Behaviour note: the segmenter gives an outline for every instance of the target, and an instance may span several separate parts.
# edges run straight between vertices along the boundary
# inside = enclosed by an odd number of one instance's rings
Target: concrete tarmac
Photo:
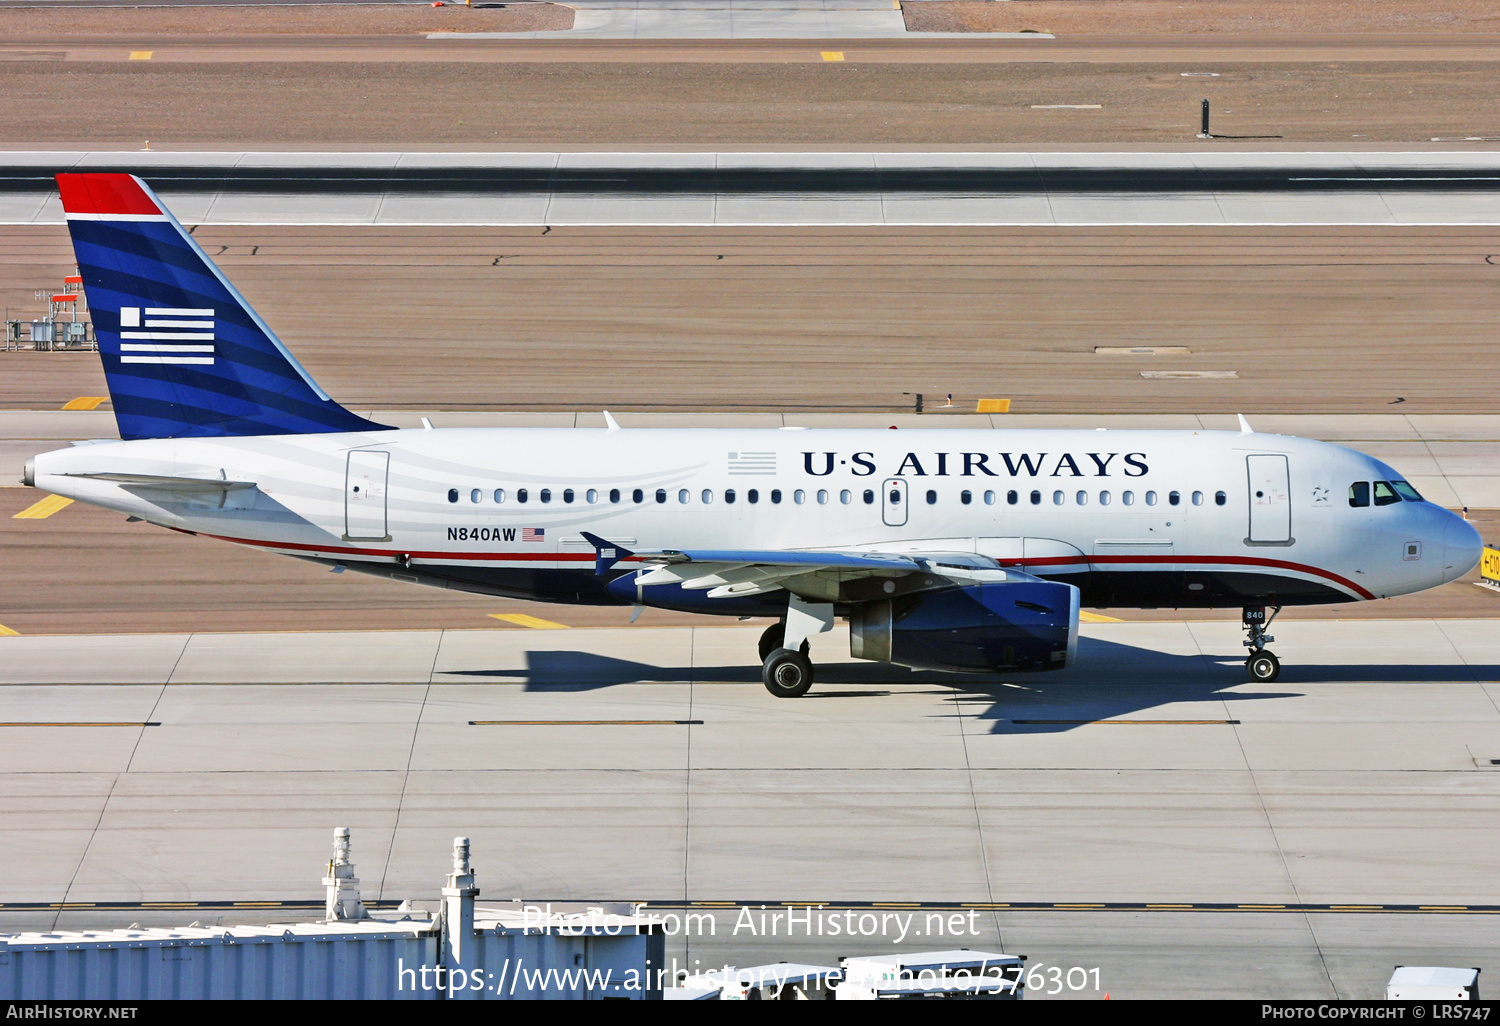
[[[1099,965],[1113,996],[1373,997],[1396,962],[1498,967],[1486,939],[1494,916],[1465,919],[1462,910],[1488,901],[1499,808],[1500,636],[1495,620],[1277,625],[1284,675],[1272,686],[1244,684],[1235,625],[1170,623],[1087,625],[1077,670],[993,679],[919,673],[848,661],[842,631],[814,643],[821,681],[807,699],[775,701],[758,684],[753,627],[519,633],[484,631],[0,638],[0,721],[0,756],[0,797],[11,855],[0,901],[73,903],[313,900],[332,826],[352,826],[358,870],[368,897],[430,899],[451,836],[471,835],[485,898],[646,900],[652,902],[971,902],[984,908],[968,947],[995,943],[1049,963]],[[823,959],[894,944],[891,930],[861,940],[732,934],[729,913],[714,936],[674,940],[685,960]],[[0,910],[0,927],[196,918],[198,911]],[[1228,903],[1212,915],[1143,906]],[[1040,903],[1046,908],[1022,915],[991,906]],[[1368,916],[1393,903],[1414,906],[1407,915]],[[214,910],[226,923],[267,913]],[[1109,912],[1110,902],[1140,903],[1135,913]]]

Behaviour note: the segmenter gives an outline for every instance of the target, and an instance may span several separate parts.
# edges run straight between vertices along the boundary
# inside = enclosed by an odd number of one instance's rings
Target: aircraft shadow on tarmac
[[[989,733],[1043,733],[1064,731],[1097,720],[1127,718],[1171,704],[1175,719],[1225,720],[1224,702],[1231,703],[1302,696],[1299,691],[1235,691],[1246,684],[1241,653],[1176,655],[1086,637],[1080,640],[1078,666],[1062,672],[970,675],[923,671],[876,663],[819,664],[813,692],[798,701],[876,699],[891,695],[890,686],[930,685],[952,694],[957,701],[990,707],[973,714],[990,725]],[[759,684],[760,668],[756,665],[705,667],[658,666],[582,651],[528,651],[525,669],[451,670],[442,676],[513,679],[527,690],[553,693],[586,692],[636,683]],[[1292,663],[1283,667],[1279,684],[1378,683],[1473,683],[1500,679],[1500,666],[1452,664],[1326,665]],[[1189,707],[1198,703],[1214,703],[1199,714]]]

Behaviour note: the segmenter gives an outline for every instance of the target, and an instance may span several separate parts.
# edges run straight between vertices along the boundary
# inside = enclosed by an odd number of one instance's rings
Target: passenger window
[[[960,495],[961,503],[965,505],[968,505],[972,503],[972,492],[969,490],[963,490]]]
[[[1169,505],[1176,506],[1180,504],[1180,493],[1176,491],[1169,492],[1168,499]]]
[[[726,504],[733,504],[736,499],[736,493],[734,489],[727,489],[724,494],[724,500]]]
[[[447,495],[449,503],[457,503],[459,500],[459,491],[455,488],[450,488]]]
[[[1406,501],[1424,501],[1420,495],[1408,482],[1401,480],[1393,480],[1391,483],[1395,491]]]
[[[874,504],[875,500],[875,492],[871,489],[865,489],[862,496],[865,504]]]
[[[1032,490],[1030,494],[1030,501],[1032,505],[1040,505],[1042,501],[1042,493],[1038,490]]]
[[[996,500],[996,492],[988,490],[984,494],[984,501],[986,505],[994,505]]]
[[[1215,494],[1215,503],[1219,506],[1223,506],[1226,504],[1227,498],[1225,491],[1217,491]]]
[[[550,503],[551,499],[551,490],[544,488],[539,491],[539,500],[543,503]]]
[[[528,502],[529,494],[527,489],[523,488],[517,490],[517,501],[523,504]]]
[[[1018,492],[1014,490],[1008,490],[1006,498],[1007,504],[1014,505],[1018,503],[1019,499]]]
[[[828,491],[824,489],[820,489],[817,493],[817,502],[820,504],[827,504],[829,497]]]
[[[795,504],[802,504],[805,502],[806,494],[804,490],[798,489],[793,492],[793,500]]]
[[[1354,482],[1349,488],[1349,506],[1354,507],[1367,507],[1370,503],[1370,487],[1368,482]]]
[[[655,499],[658,504],[663,504],[667,502],[667,491],[664,489],[657,489],[655,493]]]
[[[747,500],[750,504],[754,504],[758,503],[759,493],[757,489],[749,489],[747,492]]]
[[[476,488],[471,491],[471,503],[477,504],[482,502],[483,495],[481,489]]]
[[[575,493],[573,489],[565,489],[563,493],[563,502],[570,504],[575,500]]]
[[[588,489],[586,493],[586,501],[590,504],[597,503],[599,494],[596,489]]]
[[[678,500],[680,504],[687,504],[690,500],[690,491],[684,488],[679,490]]]
[[[889,502],[893,505],[899,505],[901,502],[901,497],[902,493],[899,489],[893,488],[889,494]]]
[[[1192,501],[1194,506],[1202,506],[1204,499],[1204,494],[1200,491],[1194,491],[1192,494]]]
[[[1099,501],[1101,505],[1108,505],[1111,501],[1111,494],[1108,490],[1100,492]]]
[[[638,488],[632,491],[632,501],[639,504],[644,501],[644,491]]]
[[[1122,493],[1121,498],[1122,504],[1128,506],[1133,504],[1134,500],[1134,492],[1127,490]]]
[[[934,490],[928,490],[926,493],[926,500],[929,505],[936,504],[937,500],[937,492]]]
[[[782,500],[782,493],[780,489],[773,489],[770,493],[770,501],[774,504],[780,504]]]
[[[1063,505],[1066,499],[1064,491],[1058,490],[1053,492],[1053,501],[1054,505],[1059,506]]]
[[[614,504],[621,502],[621,491],[618,489],[611,489],[609,495],[609,501]]]
[[[1075,503],[1080,506],[1087,505],[1088,501],[1088,492],[1080,490],[1075,493]]]
[[[1373,492],[1375,506],[1383,506],[1393,504],[1401,501],[1400,497],[1387,481],[1375,481]]]
[[[1153,506],[1157,504],[1158,498],[1157,494],[1154,490],[1150,490],[1145,493],[1145,503],[1150,506]]]
[[[704,489],[701,494],[701,500],[705,505],[713,503],[713,493],[711,489]]]
[[[840,492],[840,500],[842,504],[849,504],[852,500],[852,494],[850,490],[846,489]]]
[[[504,503],[506,500],[506,493],[505,489],[495,489],[493,496],[494,500],[497,504]]]

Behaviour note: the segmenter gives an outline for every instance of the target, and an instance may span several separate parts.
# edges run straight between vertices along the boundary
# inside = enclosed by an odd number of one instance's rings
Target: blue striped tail
[[[352,413],[333,401],[316,383],[146,185],[134,176],[118,174],[59,174],[57,178],[121,436],[126,439],[322,433],[389,429]]]

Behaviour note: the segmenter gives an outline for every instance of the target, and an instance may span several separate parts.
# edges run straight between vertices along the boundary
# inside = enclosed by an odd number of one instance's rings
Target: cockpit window
[[[1391,485],[1400,496],[1407,501],[1423,501],[1422,496],[1408,482],[1401,480],[1392,480]]]
[[[1349,488],[1349,506],[1354,507],[1367,507],[1370,503],[1370,486],[1368,482],[1354,482]]]
[[[1374,481],[1374,502],[1376,506],[1383,506],[1393,504],[1401,501],[1400,497],[1394,490],[1389,482],[1383,481]]]

